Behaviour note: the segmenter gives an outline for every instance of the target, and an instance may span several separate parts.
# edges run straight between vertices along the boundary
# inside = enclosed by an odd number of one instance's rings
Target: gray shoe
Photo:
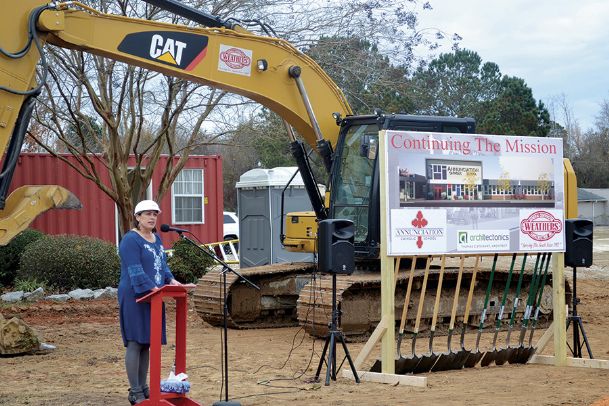
[[[142,389],[141,388],[137,388],[133,389],[129,388],[128,400],[131,405],[139,404],[145,400],[144,393]]]
[[[145,399],[149,399],[150,395],[150,393],[149,386],[146,384],[142,386],[142,391],[144,395]]]

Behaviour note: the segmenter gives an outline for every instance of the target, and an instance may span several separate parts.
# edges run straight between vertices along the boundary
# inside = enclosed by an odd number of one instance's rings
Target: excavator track
[[[228,316],[227,321],[228,327],[237,329],[281,327],[297,325],[296,304],[300,291],[310,280],[316,264],[310,263],[283,263],[240,269],[238,272],[261,289],[257,290],[241,280],[235,273],[228,272],[226,276],[228,295]],[[214,326],[223,326],[223,283],[222,268],[216,268],[211,270],[199,280],[194,293],[194,300],[196,311],[204,321]]]
[[[347,340],[354,342],[366,340],[370,335],[380,320],[381,312],[381,282],[379,273],[362,271],[349,275],[337,275],[337,308],[339,312],[339,325]],[[324,275],[302,289],[298,302],[298,319],[300,323],[311,336],[322,337],[327,335],[332,313],[332,278],[328,275]],[[444,274],[435,335],[445,334],[449,323],[458,273],[458,267],[446,268]],[[467,324],[472,328],[478,328],[484,304],[484,297],[490,274],[489,269],[480,269],[477,274],[472,306]],[[430,269],[420,326],[419,334],[424,336],[431,323],[436,291],[440,269]],[[500,302],[508,276],[508,270],[498,268],[495,272],[485,326],[493,324],[500,307]],[[417,307],[424,274],[423,268],[415,271],[406,324],[405,331],[412,331],[414,327]],[[536,326],[543,328],[551,320],[552,302],[551,275],[549,274],[543,291],[540,318]],[[472,269],[464,269],[458,301],[456,326],[460,329],[462,325],[466,300],[472,276]],[[402,313],[409,272],[400,269],[396,285],[395,304],[395,317],[398,325]],[[515,321],[516,325],[522,317],[532,278],[532,271],[525,270]],[[503,316],[503,328],[507,328],[508,313],[512,309],[517,283],[517,271],[514,271]],[[570,290],[567,284],[568,295]]]

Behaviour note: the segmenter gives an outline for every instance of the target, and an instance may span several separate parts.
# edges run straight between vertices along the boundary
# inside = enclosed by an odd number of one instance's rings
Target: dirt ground
[[[322,370],[322,384],[312,382],[323,346],[323,340],[314,340],[297,328],[229,331],[229,397],[245,405],[303,405],[322,404],[327,405],[464,404],[487,405],[609,405],[609,370],[531,365],[509,365],[425,374],[428,378],[428,388],[420,388],[364,382],[359,384],[341,377],[324,387],[325,365]],[[41,302],[33,305],[5,306],[0,309],[5,316],[19,315],[38,331],[45,341],[58,347],[53,353],[0,358],[0,404],[23,405],[125,405],[128,386],[123,363],[124,352],[121,341],[115,300],[60,304]],[[594,357],[609,360],[609,339],[606,334],[609,323],[609,228],[596,228],[595,233],[595,266],[578,271],[578,295],[581,299],[579,310],[584,322]],[[192,310],[189,317],[187,371],[192,387],[190,397],[204,406],[223,398],[221,356],[221,330],[204,324]],[[173,323],[170,318],[168,326],[170,344],[163,351],[164,378],[169,371],[173,354],[171,344]],[[364,343],[348,343],[353,358],[357,356]],[[438,337],[435,346],[440,351],[446,349],[445,337]],[[491,334],[487,332],[483,336],[487,343]],[[498,343],[503,344],[506,337],[502,334]],[[544,353],[550,353],[553,345],[549,345]],[[374,359],[368,359],[366,365],[370,366]],[[467,342],[474,341],[471,334]]]

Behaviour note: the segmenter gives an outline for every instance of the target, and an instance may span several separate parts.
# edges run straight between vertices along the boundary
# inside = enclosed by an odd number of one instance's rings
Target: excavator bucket
[[[7,198],[4,209],[0,211],[0,245],[5,245],[14,237],[29,226],[32,221],[39,215],[50,209],[56,208],[65,209],[80,209],[82,205],[78,198],[65,188],[56,185],[34,186],[27,185],[14,190]]]

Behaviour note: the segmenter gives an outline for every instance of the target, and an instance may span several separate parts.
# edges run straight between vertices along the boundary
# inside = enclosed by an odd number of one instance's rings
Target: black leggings
[[[140,344],[134,341],[128,341],[126,349],[125,364],[128,378],[131,389],[135,392],[142,392],[146,384],[149,365],[149,344]]]

